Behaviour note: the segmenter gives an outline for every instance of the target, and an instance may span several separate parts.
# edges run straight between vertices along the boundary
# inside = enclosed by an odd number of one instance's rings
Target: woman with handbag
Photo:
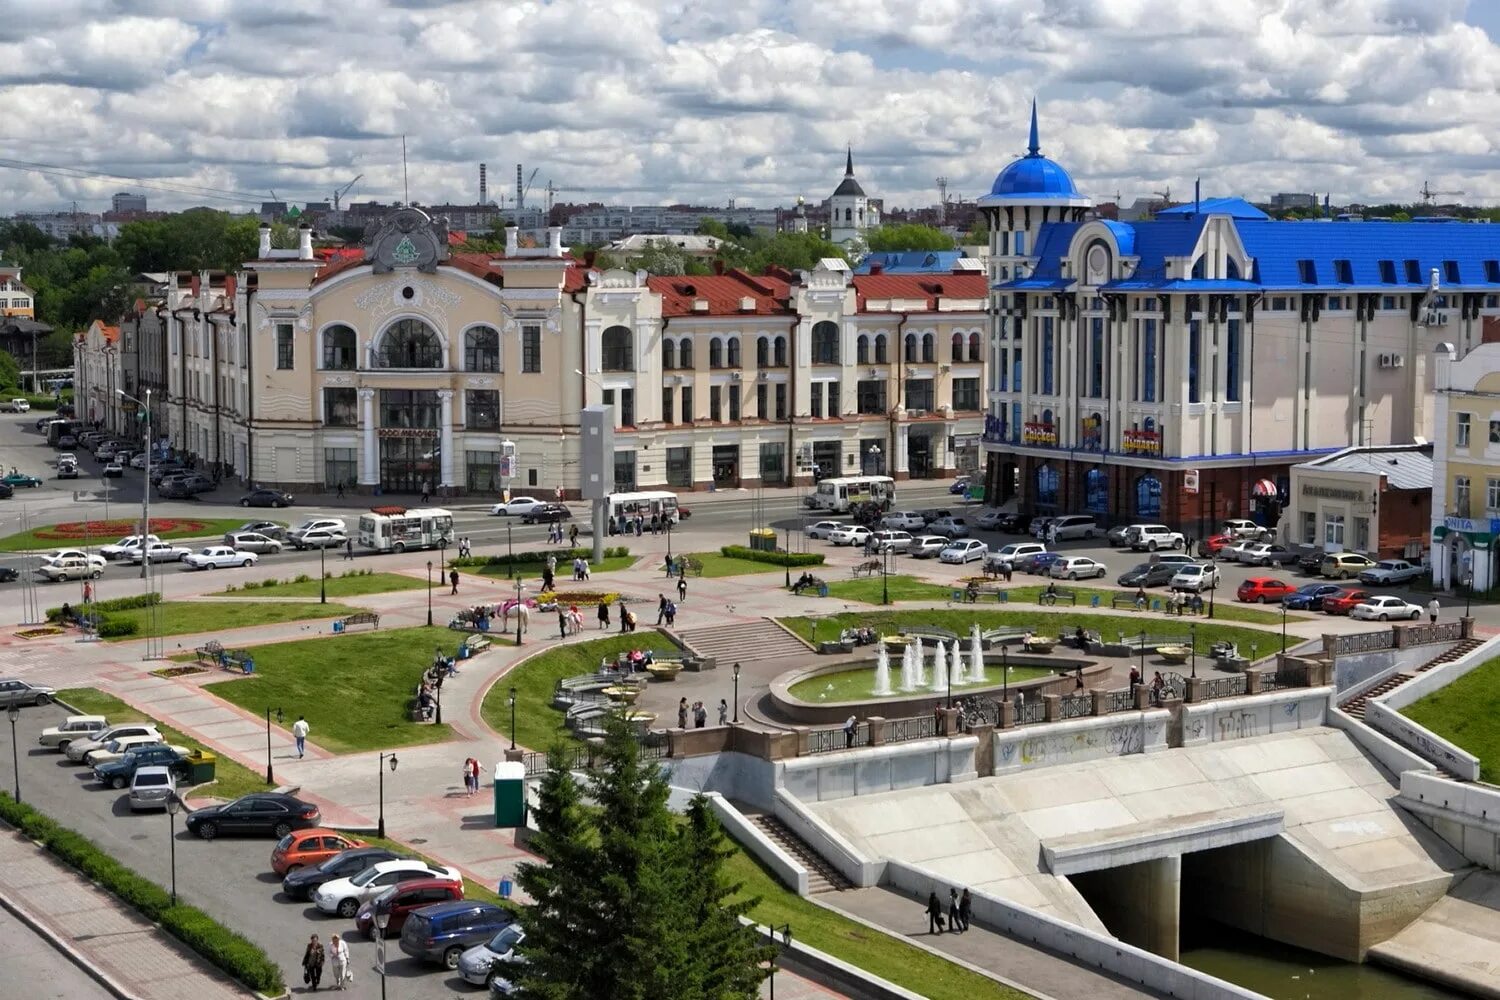
[[[304,971],[304,983],[310,986],[312,991],[318,990],[322,974],[325,957],[325,951],[316,933],[310,939],[303,956],[302,963]]]

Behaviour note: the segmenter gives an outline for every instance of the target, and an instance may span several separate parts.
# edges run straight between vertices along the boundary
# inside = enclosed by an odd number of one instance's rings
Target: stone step
[[[851,884],[841,873],[813,851],[810,846],[774,815],[760,814],[750,817],[752,822],[775,844],[798,861],[809,872],[808,885],[809,894],[842,891],[851,888]]]
[[[681,630],[677,634],[688,646],[702,655],[715,657],[721,664],[769,659],[807,654],[809,648],[772,621],[764,620],[730,623],[719,626],[703,627]]]
[[[1340,709],[1355,718],[1363,719],[1367,701],[1391,691],[1410,680],[1413,675],[1402,673],[1389,678],[1370,689],[1341,704]]]

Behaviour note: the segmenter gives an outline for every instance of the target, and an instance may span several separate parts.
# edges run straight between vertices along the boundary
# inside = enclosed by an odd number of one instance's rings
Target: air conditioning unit
[[[730,380],[734,382],[739,382],[742,378],[742,373],[738,371],[730,372]]]
[[[1447,325],[1449,319],[1448,312],[1434,308],[1428,308],[1424,313],[1421,325],[1429,327],[1438,327]]]
[[[769,373],[765,371],[759,371],[757,374],[757,381],[762,382],[767,382],[769,379]]]
[[[1392,355],[1388,353],[1379,353],[1377,360],[1378,368],[1385,369],[1392,367],[1390,362]]]
[[[1390,367],[1397,369],[1404,368],[1404,364],[1405,360],[1403,355],[1399,353],[1393,353],[1391,356],[1391,363]]]

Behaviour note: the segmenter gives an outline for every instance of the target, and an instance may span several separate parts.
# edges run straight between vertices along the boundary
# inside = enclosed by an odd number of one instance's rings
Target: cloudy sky
[[[534,192],[553,181],[560,200],[774,205],[825,198],[840,178],[846,142],[866,189],[895,207],[934,204],[940,174],[955,194],[976,197],[1025,145],[1025,111],[1034,94],[1041,104],[1043,146],[1095,200],[1189,192],[1200,175],[1205,193],[1265,198],[1275,191],[1331,190],[1334,201],[1413,200],[1424,180],[1487,206],[1500,203],[1500,0],[821,0],[812,4],[759,0],[332,0],[3,0],[0,24],[0,158],[44,167],[0,170],[0,211],[106,207],[109,193],[148,184],[153,207],[251,207],[274,191],[286,201],[322,200],[359,173],[354,198],[401,198],[401,134],[407,134],[411,198],[424,202],[477,200],[477,163],[489,163],[492,190],[513,191],[515,163],[539,168]]]

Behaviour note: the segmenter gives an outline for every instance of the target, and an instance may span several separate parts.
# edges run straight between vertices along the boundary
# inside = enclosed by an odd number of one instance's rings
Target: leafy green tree
[[[16,358],[7,351],[0,350],[0,389],[6,390],[17,389],[21,384],[21,370]]]
[[[781,232],[760,241],[750,249],[749,265],[752,270],[761,271],[768,266],[780,266],[792,270],[806,270],[815,267],[819,260],[826,258],[848,259],[845,250],[816,233]]]
[[[258,249],[259,221],[253,215],[238,216],[202,207],[159,219],[133,222],[123,225],[114,246],[128,268],[136,272],[152,272],[172,270],[233,270],[254,257]]]
[[[700,235],[711,236],[726,241],[730,239],[731,235],[728,228],[723,222],[704,216],[700,221],[696,231]]]
[[[933,251],[950,250],[954,248],[953,238],[938,229],[924,225],[911,223],[881,226],[866,233],[869,250],[878,252],[899,251]]]
[[[973,227],[959,238],[958,243],[963,246],[988,246],[990,238],[990,229],[982,218],[976,220]]]
[[[668,240],[648,241],[645,251],[629,259],[628,268],[643,269],[654,275],[704,275],[712,273],[712,268],[701,259]]]
[[[54,240],[33,224],[28,222],[15,220],[0,220],[0,248],[4,251],[6,258],[12,259],[19,254],[35,254],[54,247]]]

